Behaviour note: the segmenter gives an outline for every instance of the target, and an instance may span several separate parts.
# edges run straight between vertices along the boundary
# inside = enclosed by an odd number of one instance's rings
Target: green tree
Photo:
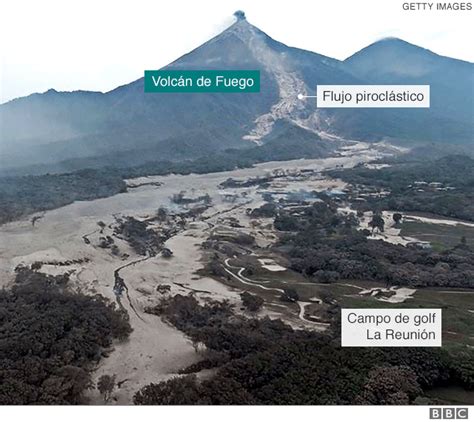
[[[258,312],[261,308],[263,305],[264,301],[260,296],[251,294],[247,292],[243,292],[240,296],[243,304],[246,309],[251,312]]]
[[[97,384],[97,387],[104,400],[104,403],[107,403],[110,399],[112,393],[115,388],[116,384],[115,379],[116,381],[116,375],[113,375],[113,376],[105,374],[100,377]]]
[[[356,399],[357,404],[386,405],[409,405],[422,391],[418,383],[416,374],[412,369],[406,366],[388,366],[386,367],[376,367],[369,373],[369,377],[361,393]]]
[[[372,229],[372,231],[373,233],[376,228],[379,232],[384,232],[384,227],[385,223],[383,218],[381,214],[377,213],[374,213],[374,214],[371,221],[370,220],[369,225]]]
[[[395,224],[399,224],[401,222],[402,218],[402,214],[400,213],[394,213],[392,217],[395,223]]]

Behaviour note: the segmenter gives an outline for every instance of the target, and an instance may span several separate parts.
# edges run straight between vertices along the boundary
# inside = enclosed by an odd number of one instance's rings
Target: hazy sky
[[[372,42],[385,36],[395,36],[445,55],[474,62],[474,50],[469,42],[474,36],[472,29],[473,12],[449,11],[402,11],[403,1],[395,0],[219,0],[182,0],[178,1],[118,0],[0,0],[0,102],[52,88],[59,90],[74,90],[78,89],[106,91],[141,77],[144,70],[159,68],[206,41],[232,23],[234,10],[243,9],[249,21],[274,38],[289,45],[310,50],[339,59],[343,59]]]

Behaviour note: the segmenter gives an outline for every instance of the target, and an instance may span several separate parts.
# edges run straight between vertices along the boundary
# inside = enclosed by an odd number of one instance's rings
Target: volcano
[[[279,142],[291,137],[293,146],[297,136],[322,144],[336,143],[341,140],[388,141],[411,143],[418,142],[473,143],[473,64],[445,57],[397,39],[382,40],[341,61],[312,52],[288,46],[275,40],[248,22],[243,12],[235,12],[236,21],[219,35],[165,67],[171,69],[258,69],[261,73],[261,93],[202,93],[156,94],[144,93],[143,77],[106,93],[85,91],[61,92],[53,90],[13,100],[0,106],[2,169],[24,166],[43,165],[66,162],[80,167],[90,159],[109,165],[132,165],[152,160],[182,160],[229,148],[244,149],[258,145],[266,145],[278,136]],[[317,109],[314,99],[299,100],[297,95],[313,95],[318,84],[431,84],[432,104],[430,109],[409,110]]]

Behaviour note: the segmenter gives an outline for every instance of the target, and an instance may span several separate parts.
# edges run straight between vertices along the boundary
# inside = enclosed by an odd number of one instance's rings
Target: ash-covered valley
[[[126,180],[127,191],[107,198],[78,202],[1,226],[0,270],[4,288],[17,288],[19,301],[26,287],[35,283],[93,298],[99,294],[130,328],[107,344],[101,345],[87,363],[70,361],[67,366],[81,366],[89,374],[90,383],[81,388],[72,381],[58,388],[68,391],[65,402],[124,404],[268,404],[276,403],[333,404],[347,403],[398,404],[437,402],[461,389],[470,401],[472,346],[474,252],[472,248],[473,218],[460,219],[420,212],[384,208],[384,202],[399,189],[361,181],[351,172],[382,172],[396,168],[401,149],[360,143],[340,148],[333,158],[262,163],[251,168],[216,173],[141,177]],[[431,306],[442,306],[446,315],[442,330],[447,350],[405,349],[349,350],[338,345],[340,307]],[[48,375],[37,385],[38,374],[33,380],[23,375],[22,382],[41,391],[36,396],[24,396],[25,401],[45,403],[43,390],[53,375]],[[459,188],[443,190],[449,183],[413,181],[427,192],[448,194]],[[371,391],[371,384],[382,375],[392,376],[383,399]],[[290,387],[287,393],[274,397],[280,382]],[[438,231],[436,241],[423,238],[430,231]],[[301,394],[303,384],[311,383],[310,393]],[[8,403],[6,389],[2,386],[0,398]],[[324,376],[329,369],[335,379],[329,383]],[[251,380],[257,373],[265,377],[257,383]],[[349,364],[352,387],[348,388],[347,368]],[[28,340],[17,340],[24,348]]]

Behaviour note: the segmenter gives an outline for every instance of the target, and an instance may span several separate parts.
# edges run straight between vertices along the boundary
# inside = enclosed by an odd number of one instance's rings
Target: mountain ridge
[[[474,63],[466,60],[455,58],[437,53],[427,48],[418,45],[404,39],[397,37],[390,36],[381,38],[366,46],[342,60],[344,62],[348,60],[362,52],[376,46],[384,44],[385,45],[391,44],[394,45],[404,45],[405,47],[414,48],[418,49],[441,58],[445,58],[451,60],[464,63],[471,65]]]
[[[0,118],[2,122],[2,167],[22,166],[105,155],[109,150],[115,153],[133,148],[146,150],[155,145],[163,145],[154,159],[172,159],[178,143],[188,144],[192,138],[192,150],[208,151],[215,148],[245,148],[254,143],[263,144],[278,121],[287,121],[313,133],[320,142],[332,142],[336,139],[349,139],[375,141],[383,140],[462,141],[472,142],[472,97],[466,96],[465,86],[457,92],[452,79],[446,80],[445,76],[457,71],[457,59],[447,58],[399,39],[378,41],[362,49],[343,61],[286,45],[275,40],[240,16],[235,23],[216,36],[164,67],[190,69],[261,69],[261,92],[256,96],[245,94],[144,94],[143,77],[105,92],[79,90],[62,92],[51,89],[42,94],[33,94],[0,105]],[[314,102],[297,100],[298,94],[311,95],[319,84],[348,84],[381,83],[384,79],[397,83],[419,83],[420,76],[413,75],[414,69],[419,71],[420,63],[429,70],[435,101],[440,96],[448,99],[440,106],[436,105],[427,112],[399,110],[337,110],[317,109]],[[396,57],[405,47],[414,53],[400,63],[378,63],[387,55]],[[462,62],[467,64],[466,83],[471,83],[473,64]],[[437,65],[426,64],[427,53]],[[459,104],[466,110],[459,110]]]

